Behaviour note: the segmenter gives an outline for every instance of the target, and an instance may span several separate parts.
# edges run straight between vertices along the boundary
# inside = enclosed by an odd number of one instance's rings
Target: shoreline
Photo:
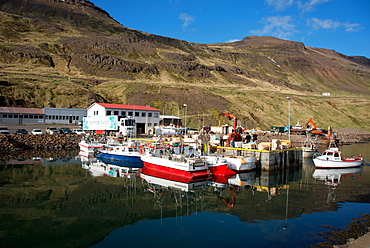
[[[9,135],[0,135],[0,147],[3,152],[20,151],[33,149],[38,150],[52,149],[59,150],[71,150],[78,149],[78,144],[84,136],[75,134],[57,134],[49,135],[51,134],[33,135],[19,135],[11,134]],[[338,145],[346,145],[364,143],[370,143],[370,132],[362,131],[363,130],[345,128],[343,129],[333,130],[337,133]],[[288,140],[288,134],[284,133],[272,133],[258,132],[258,135],[256,143],[266,142],[270,142],[275,139],[284,140]],[[304,143],[307,138],[306,135],[291,134],[290,139],[293,146],[299,147]],[[317,145],[328,145],[330,140],[325,136],[314,136],[309,138]],[[13,126],[10,132],[15,133],[11,131],[17,128],[17,126]],[[139,137],[148,137],[145,135],[139,135]]]

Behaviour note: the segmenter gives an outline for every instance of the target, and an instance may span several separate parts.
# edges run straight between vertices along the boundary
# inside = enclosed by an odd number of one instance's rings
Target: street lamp
[[[286,97],[286,98],[288,101],[288,138],[290,141],[290,127],[291,129],[290,124],[290,97]]]
[[[185,136],[187,133],[186,124],[186,120],[187,108],[187,104],[183,104],[183,105],[185,108]]]

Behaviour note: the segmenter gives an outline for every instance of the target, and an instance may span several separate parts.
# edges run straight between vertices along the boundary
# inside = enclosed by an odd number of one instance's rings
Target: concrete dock
[[[230,156],[252,156],[256,157],[257,164],[257,168],[261,169],[263,171],[270,171],[293,167],[302,166],[302,148],[293,148],[278,150],[264,150],[250,149],[229,147],[225,147],[217,146],[217,153],[220,154]]]

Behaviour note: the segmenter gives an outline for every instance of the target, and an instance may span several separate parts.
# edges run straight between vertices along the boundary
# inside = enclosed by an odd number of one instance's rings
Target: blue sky
[[[221,0],[139,0],[135,1],[121,0],[89,0],[97,6],[107,11],[113,18],[126,27],[158,35],[184,40],[189,42],[204,43],[232,42],[251,35],[264,36],[272,36],[283,39],[303,42],[307,46],[331,49],[349,56],[353,55],[370,57],[370,0]]]

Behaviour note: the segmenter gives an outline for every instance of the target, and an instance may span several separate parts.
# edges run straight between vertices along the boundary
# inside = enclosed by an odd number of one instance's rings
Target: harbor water
[[[302,166],[272,171],[256,171],[239,174],[234,177],[219,181],[205,180],[192,183],[176,182],[160,179],[150,175],[139,175],[136,170],[129,169],[124,172],[95,177],[91,172],[94,166],[98,170],[118,167],[111,165],[95,164],[94,157],[80,156],[78,152],[38,151],[0,154],[0,228],[0,247],[181,247],[289,247],[310,247],[326,240],[323,233],[334,228],[345,228],[352,220],[370,212],[370,144],[358,144],[339,147],[345,156],[363,154],[366,163],[358,169],[316,170],[311,159],[304,159]]]

